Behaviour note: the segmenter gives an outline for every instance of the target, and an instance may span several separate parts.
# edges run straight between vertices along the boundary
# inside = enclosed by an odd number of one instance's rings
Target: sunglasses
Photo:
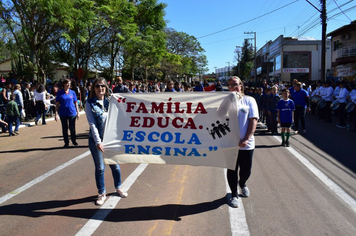
[[[103,85],[96,84],[95,87],[96,88],[100,88],[98,87],[104,88],[107,86]]]

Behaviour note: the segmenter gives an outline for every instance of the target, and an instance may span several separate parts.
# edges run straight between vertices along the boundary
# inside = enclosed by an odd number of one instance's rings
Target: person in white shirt
[[[336,96],[337,99],[340,104],[338,110],[340,123],[337,126],[337,127],[342,128],[346,128],[346,114],[345,110],[347,99],[348,91],[346,88],[346,82],[344,81],[343,80],[340,84],[340,91],[338,96]]]
[[[332,122],[331,119],[332,114],[331,111],[331,107],[330,107],[333,100],[333,93],[334,91],[331,85],[331,83],[332,82],[328,81],[326,82],[326,86],[324,90],[325,92],[323,96],[321,97],[326,101],[326,105],[324,109],[325,120],[326,118],[325,122],[331,123]]]
[[[355,84],[351,84],[351,89],[352,89],[350,93],[349,94],[348,99],[349,97],[349,102],[351,102],[355,104],[356,106],[356,86]],[[352,118],[354,122],[354,131],[356,134],[356,108],[354,108],[353,112],[351,114]]]
[[[246,185],[246,183],[251,174],[253,153],[255,148],[255,143],[254,134],[259,116],[258,107],[256,101],[253,97],[244,95],[244,86],[240,78],[235,75],[228,80],[228,87],[230,92],[235,92],[237,99],[229,103],[229,106],[221,106],[226,107],[218,111],[225,115],[228,111],[229,116],[238,115],[238,124],[240,135],[239,150],[235,170],[227,170],[227,177],[232,196],[231,201],[231,206],[237,208],[238,206],[238,192],[237,185],[239,185],[241,189],[241,195],[245,197],[249,197],[250,192]]]

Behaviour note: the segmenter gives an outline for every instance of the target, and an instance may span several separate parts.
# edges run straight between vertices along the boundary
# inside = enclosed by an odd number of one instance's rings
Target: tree
[[[248,39],[245,39],[244,42],[241,52],[241,55],[239,51],[236,51],[237,55],[238,62],[236,67],[232,68],[234,69],[234,74],[240,75],[239,76],[243,79],[244,78],[250,78],[250,73],[253,68],[254,64],[254,53],[253,46],[249,41]]]
[[[45,58],[48,58],[48,49],[52,41],[59,37],[60,35],[58,30],[60,27],[61,22],[66,14],[65,8],[68,4],[69,0],[58,0],[54,1],[40,0],[29,0],[25,1],[17,0],[1,1],[0,5],[0,9],[2,13],[0,16],[6,26],[7,30],[12,34],[19,50],[24,56],[25,61],[30,65],[34,65],[34,69],[40,82],[45,83],[46,81],[46,66],[47,64]],[[29,48],[30,54],[28,57],[26,51]]]
[[[184,78],[191,77],[197,74],[202,74],[207,71],[207,57],[203,54],[205,51],[195,37],[183,32],[178,32],[173,29],[169,28],[166,29],[167,39],[167,51],[170,53],[175,54],[180,56],[180,66],[177,70],[170,72],[167,71],[167,75],[172,78],[177,77]],[[177,74],[171,74],[172,72]]]
[[[141,72],[141,78],[147,81],[148,75],[148,71],[156,66],[162,58],[165,52],[165,35],[163,31],[166,24],[164,20],[164,9],[167,4],[160,3],[156,0],[144,0],[140,1],[134,1],[137,8],[137,15],[135,18],[135,23],[137,24],[138,30],[137,34],[126,43],[124,47],[124,66],[130,73],[132,81],[135,76],[135,71]]]

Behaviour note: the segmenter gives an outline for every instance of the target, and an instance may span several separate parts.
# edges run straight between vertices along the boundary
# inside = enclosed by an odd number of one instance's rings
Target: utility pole
[[[327,25],[326,21],[327,17],[326,10],[326,0],[320,0],[320,1],[322,5],[322,9],[320,10],[311,3],[310,1],[306,0],[309,4],[313,6],[315,9],[321,13],[320,18],[321,16],[322,24],[322,36],[321,63],[321,72],[320,77],[321,75],[321,81],[325,81],[326,79],[326,37]]]
[[[248,38],[250,39],[254,39],[254,81],[257,81],[257,75],[256,60],[256,32],[244,32],[244,34],[254,34],[254,38]]]
[[[228,63],[228,76],[230,79],[230,62],[225,62]]]

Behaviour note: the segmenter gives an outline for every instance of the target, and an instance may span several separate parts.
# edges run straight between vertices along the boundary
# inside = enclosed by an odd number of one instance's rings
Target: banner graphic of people
[[[234,169],[236,162],[238,150],[239,136],[238,119],[237,114],[229,117],[226,105],[233,104],[237,94],[225,93],[191,93],[123,94],[113,94],[110,101],[109,111],[103,138],[104,151],[103,155],[106,164],[139,163],[174,164],[201,166],[211,166]],[[219,109],[224,100],[224,109]]]

